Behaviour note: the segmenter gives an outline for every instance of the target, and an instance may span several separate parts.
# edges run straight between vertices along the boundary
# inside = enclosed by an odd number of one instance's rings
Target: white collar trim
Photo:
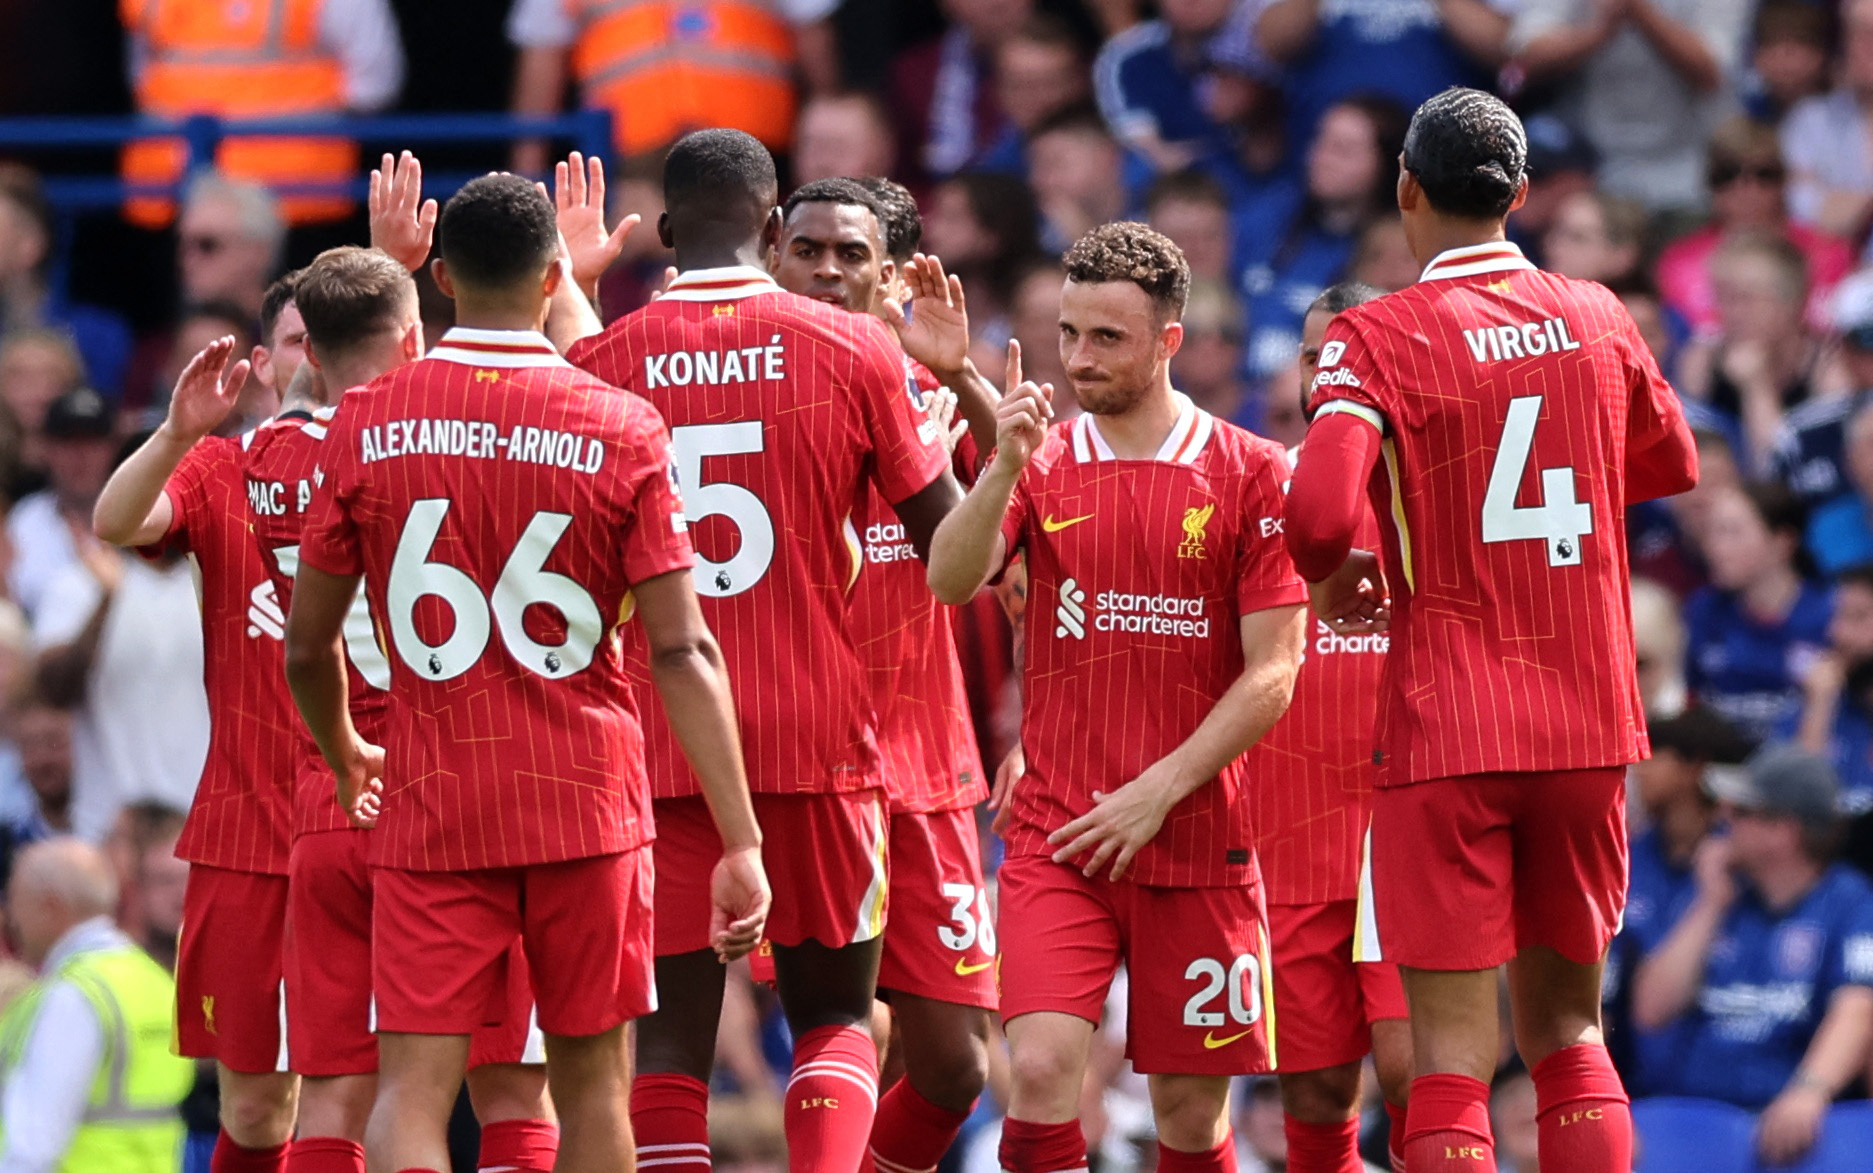
[[[476,329],[457,326],[447,331],[438,345],[427,354],[426,358],[484,368],[520,369],[525,368],[569,368],[569,364],[562,358],[544,335],[532,330],[516,331]]]
[[[725,267],[689,270],[678,275],[665,290],[661,299],[684,302],[718,302],[739,299],[764,293],[779,292],[780,288],[770,275],[763,270],[752,266],[738,265]]]
[[[1178,414],[1169,433],[1153,459],[1158,462],[1192,465],[1202,452],[1214,430],[1215,420],[1211,414],[1199,408],[1182,392],[1173,392],[1173,398]],[[1074,422],[1072,439],[1075,458],[1080,463],[1106,462],[1118,459],[1099,430],[1094,416],[1086,412]]]
[[[1450,249],[1438,255],[1422,272],[1420,280],[1425,281],[1437,279],[1474,276],[1490,273],[1535,269],[1534,265],[1526,259],[1518,245],[1508,241],[1498,241]]]

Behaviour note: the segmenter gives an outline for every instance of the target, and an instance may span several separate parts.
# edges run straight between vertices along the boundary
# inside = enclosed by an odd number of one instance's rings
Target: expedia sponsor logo
[[[1208,638],[1212,627],[1205,599],[1099,590],[1088,607],[1086,590],[1073,578],[1062,580],[1055,612],[1057,638],[1085,639],[1088,632],[1133,634]]]

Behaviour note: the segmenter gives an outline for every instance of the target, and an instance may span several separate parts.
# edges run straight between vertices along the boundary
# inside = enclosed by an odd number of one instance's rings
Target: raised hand
[[[421,198],[422,165],[411,152],[405,150],[399,158],[385,152],[378,169],[371,171],[368,200],[371,244],[413,272],[421,268],[427,260],[432,247],[439,208],[436,200]]]
[[[969,351],[969,325],[961,278],[945,274],[940,257],[919,253],[906,264],[902,276],[911,296],[909,314],[896,299],[886,298],[883,304],[883,318],[896,332],[907,355],[941,376],[961,371]]]
[[[642,218],[635,214],[627,216],[610,233],[605,229],[606,189],[602,160],[595,156],[588,160],[576,150],[555,166],[554,198],[559,229],[571,253],[573,278],[590,295],[604,273],[619,257],[629,234]]]
[[[250,369],[249,360],[242,359],[229,366],[236,344],[233,335],[226,335],[210,343],[192,358],[179,376],[162,426],[178,439],[191,445],[211,433],[233,410]]]
[[[1053,416],[1051,401],[1053,389],[1051,384],[1036,384],[1023,379],[1019,341],[1011,339],[1008,345],[1005,386],[1007,390],[997,407],[997,447],[995,461],[1017,471],[1024,469],[1045,440],[1046,429]]]

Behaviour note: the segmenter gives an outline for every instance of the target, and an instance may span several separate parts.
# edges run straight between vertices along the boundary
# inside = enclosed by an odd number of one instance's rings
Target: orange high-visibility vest
[[[123,24],[140,49],[143,66],[134,84],[139,111],[168,118],[207,113],[232,119],[337,114],[344,110],[343,74],[338,59],[318,46],[319,0],[119,0]],[[344,181],[359,170],[356,144],[342,139],[242,137],[222,140],[215,164],[229,176],[270,184]],[[172,183],[182,174],[187,150],[179,139],[160,139],[131,143],[123,154],[123,177],[132,183]],[[348,213],[352,204],[345,199],[296,197],[283,200],[284,213],[295,222],[336,218]],[[162,226],[173,218],[174,206],[166,199],[134,198],[125,204],[125,218],[147,226]]]
[[[792,76],[796,53],[792,28],[782,14],[755,0],[567,0],[581,30],[572,59],[586,105],[612,111],[616,146],[624,155],[659,150],[689,131],[713,126],[744,130],[777,151],[789,146],[796,112]]]

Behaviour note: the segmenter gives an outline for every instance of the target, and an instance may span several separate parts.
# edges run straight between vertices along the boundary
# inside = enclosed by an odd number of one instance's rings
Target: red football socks
[[[1411,1086],[1405,1152],[1412,1173],[1497,1173],[1488,1110],[1488,1086],[1478,1080],[1457,1074],[1435,1074],[1416,1077]]]
[[[1358,1152],[1358,1117],[1340,1123],[1322,1124],[1304,1122],[1291,1115],[1284,1115],[1284,1130],[1288,1146],[1287,1173],[1363,1173],[1363,1165]]]
[[[1158,1145],[1157,1173],[1235,1173],[1238,1168],[1233,1134],[1229,1134],[1215,1147],[1203,1153],[1190,1153],[1168,1148],[1161,1141]],[[1296,1168],[1290,1163],[1289,1170]]]
[[[861,1167],[861,1173],[925,1173],[934,1170],[955,1140],[969,1113],[946,1109],[932,1103],[913,1088],[908,1079],[900,1079],[880,1101],[869,1139],[871,1165]]]
[[[1405,1143],[1408,1113],[1408,1106],[1400,1106],[1387,1102],[1385,1106],[1390,1122],[1388,1145],[1388,1155],[1392,1173],[1406,1173]]]
[[[558,1149],[559,1133],[557,1125],[549,1121],[533,1119],[514,1119],[493,1122],[481,1128],[478,1173],[552,1173]]]
[[[877,1107],[878,1062],[876,1046],[867,1028],[856,1026],[825,1026],[809,1031],[795,1040],[793,1072],[787,1089],[784,1115],[790,1170],[796,1173],[858,1168],[865,1157]]]
[[[1539,1158],[1544,1173],[1596,1173],[1600,1170],[1632,1168],[1633,1130],[1627,1095],[1603,1045],[1579,1044],[1554,1053],[1533,1068],[1532,1077],[1536,1088]]]
[[[222,1128],[211,1158],[210,1173],[284,1173],[290,1143],[262,1149],[249,1149],[239,1146]]]
[[[708,1088],[702,1081],[680,1074],[639,1074],[633,1082],[630,1109],[638,1166],[643,1167],[650,1161],[658,1162],[654,1167],[674,1173],[705,1173],[712,1168],[707,1116]]]
[[[292,1144],[284,1166],[286,1173],[365,1173],[366,1166],[364,1150],[359,1143],[339,1137],[300,1138]]]
[[[1088,1163],[1085,1141],[1078,1120],[1057,1124],[1041,1124],[1018,1120],[1011,1117],[1004,1120],[999,1152],[1001,1166],[1008,1173],[1087,1173]]]

